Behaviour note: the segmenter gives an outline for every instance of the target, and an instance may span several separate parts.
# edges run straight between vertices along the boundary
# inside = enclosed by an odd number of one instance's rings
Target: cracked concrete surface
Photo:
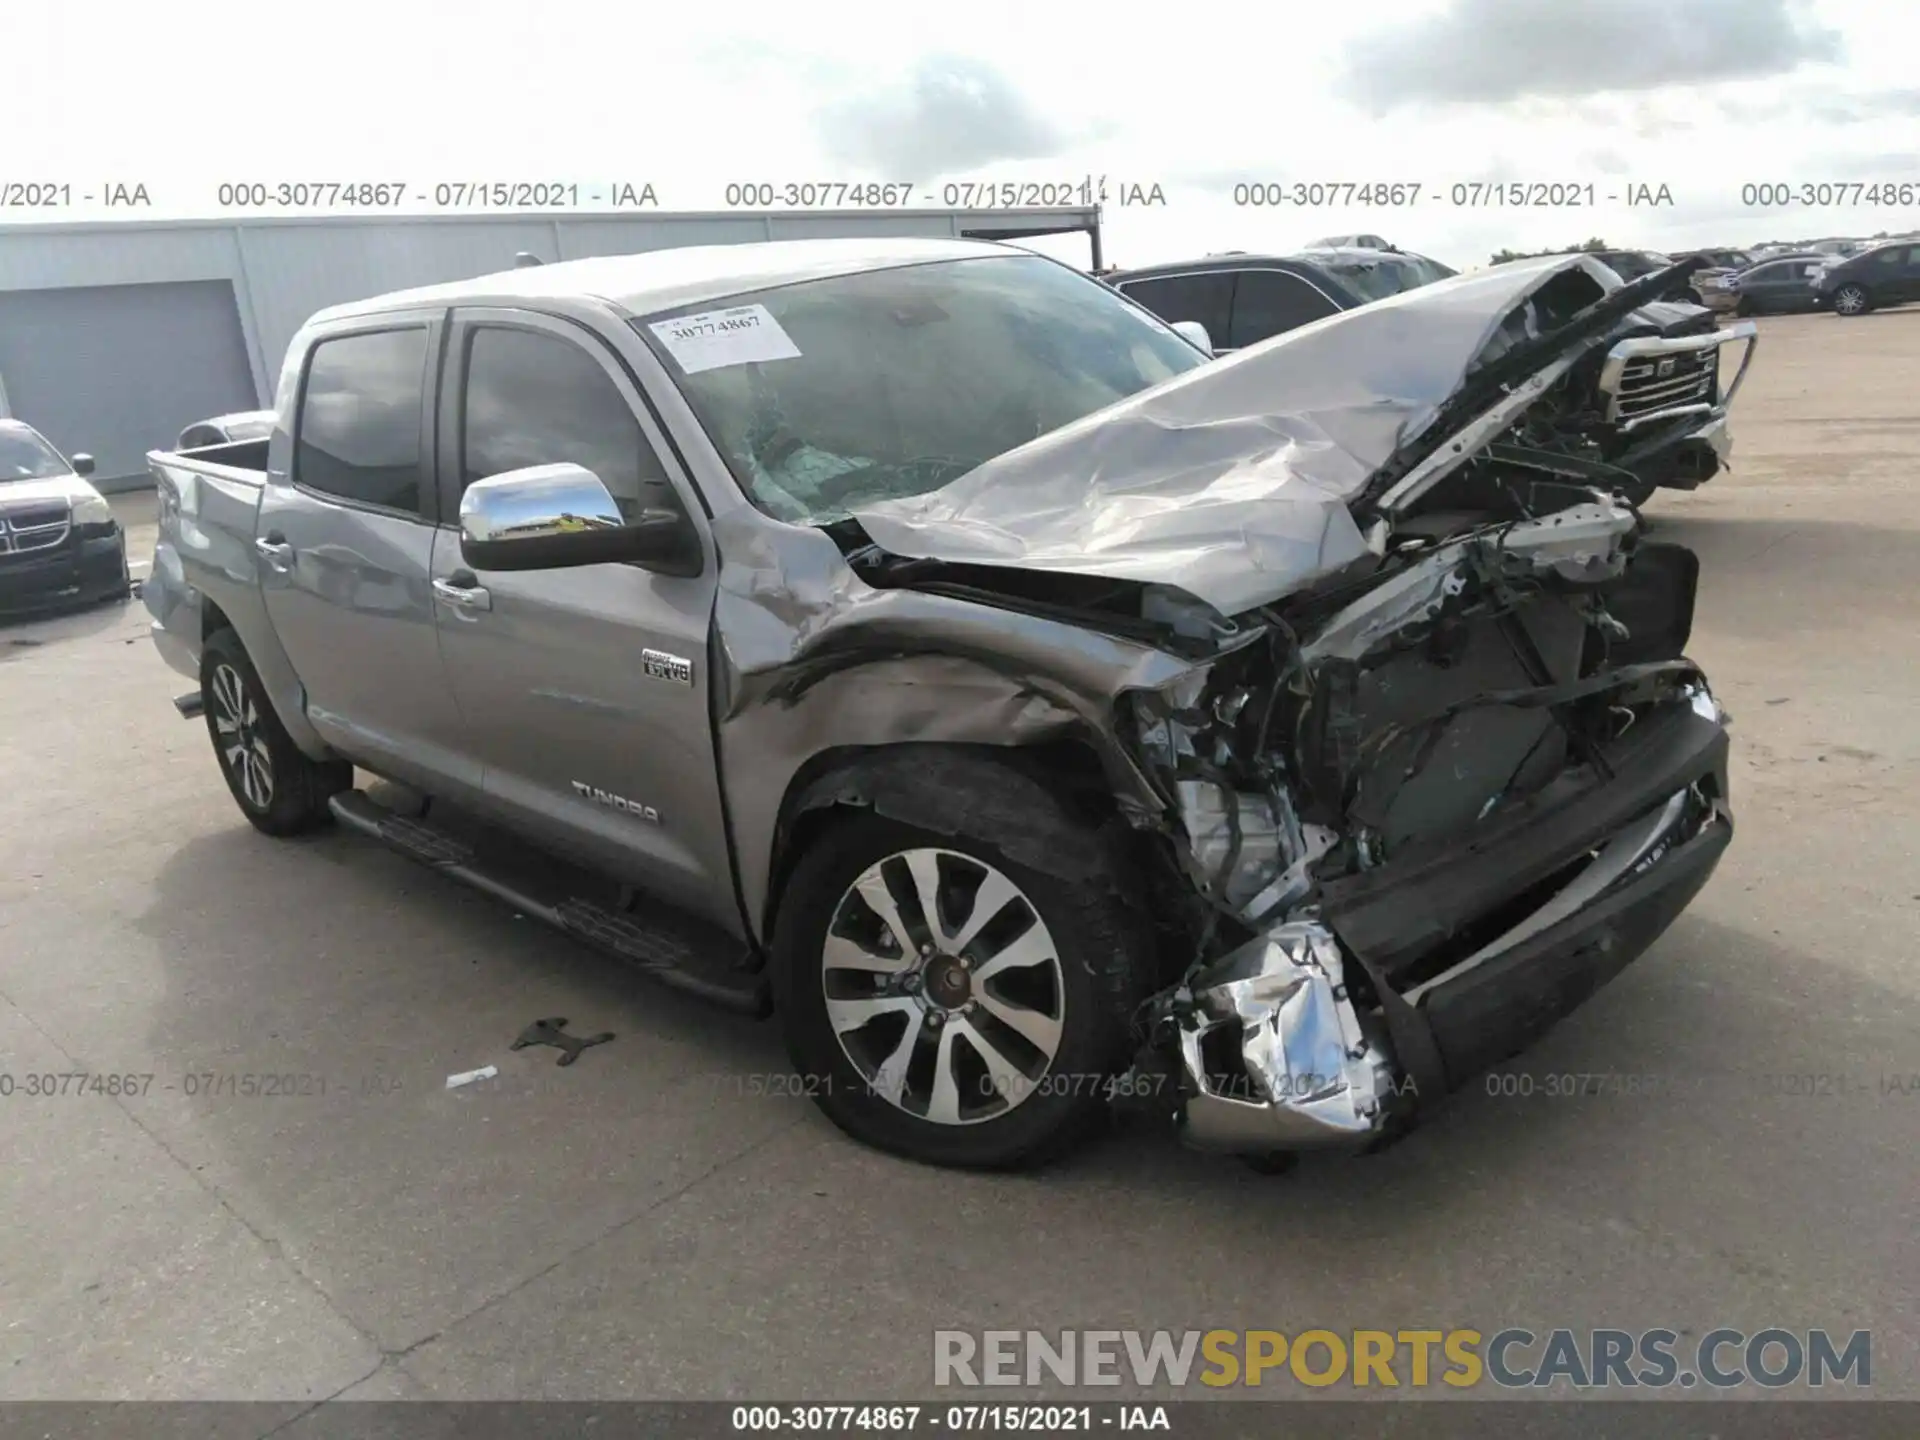
[[[1734,717],[1737,842],[1707,891],[1652,953],[1518,1063],[1532,1098],[1463,1093],[1432,1127],[1376,1159],[1317,1161],[1275,1180],[1144,1137],[1114,1136],[1037,1177],[949,1176],[860,1150],[802,1101],[751,1081],[787,1068],[776,1032],[664,991],[399,858],[345,834],[277,844],[252,833],[226,796],[199,726],[172,713],[178,683],[149,650],[138,605],[0,627],[0,1072],[16,1078],[0,1122],[0,1399],[219,1398],[286,1402],[278,1425],[327,1398],[926,1398],[934,1328],[1476,1326],[1873,1328],[1876,1396],[1920,1396],[1920,1047],[1913,943],[1920,934],[1920,490],[1920,311],[1841,322],[1822,316],[1771,318],[1736,414],[1736,469],[1694,495],[1663,494],[1648,509],[1659,531],[1699,549],[1705,573],[1693,648]],[[521,1027],[546,1014],[619,1036],[563,1070],[551,1050],[508,1051]],[[78,1072],[134,1077],[121,1094],[24,1095],[21,1076]],[[1639,1092],[1548,1098],[1549,1076],[1653,1076]],[[144,559],[150,497],[120,497]],[[445,1075],[490,1064],[497,1081],[448,1093]]]

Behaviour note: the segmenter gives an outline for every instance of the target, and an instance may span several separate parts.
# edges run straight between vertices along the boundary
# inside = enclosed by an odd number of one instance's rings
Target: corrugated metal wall
[[[145,483],[148,451],[200,418],[254,406],[254,387],[232,285],[220,279],[125,285],[40,288],[0,292],[0,376],[6,376],[9,406],[67,454],[90,453],[96,460],[96,484],[107,490]]]
[[[1096,209],[1010,214],[936,212],[757,215],[673,215],[656,212],[626,216],[397,217],[390,219],[254,219],[236,223],[159,222],[118,225],[0,227],[0,291],[226,279],[233,287],[259,404],[268,404],[283,353],[300,324],[318,309],[390,290],[447,281],[507,268],[522,250],[550,261],[699,244],[882,234],[939,236],[1057,222],[1062,230],[1098,224]],[[155,446],[171,442],[171,435],[154,437]]]

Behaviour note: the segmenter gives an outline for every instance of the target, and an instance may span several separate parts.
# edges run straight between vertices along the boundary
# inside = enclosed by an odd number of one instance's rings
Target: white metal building
[[[268,405],[285,347],[304,320],[320,308],[397,289],[459,279],[509,268],[523,251],[548,262],[688,245],[877,234],[1015,239],[1084,232],[1094,269],[1101,264],[1098,207],[995,212],[861,211],[726,214],[663,213],[289,218],[0,226],[0,414],[32,423],[64,451],[94,454],[103,490],[145,484],[145,453],[170,444],[185,425],[214,415]]]

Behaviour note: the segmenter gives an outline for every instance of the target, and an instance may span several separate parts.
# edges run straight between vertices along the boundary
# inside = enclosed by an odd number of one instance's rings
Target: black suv
[[[1327,249],[1301,255],[1274,256],[1233,253],[1107,274],[1102,279],[1169,323],[1196,322],[1205,327],[1217,354],[1239,349],[1306,324],[1456,274],[1439,262],[1398,250]]]
[[[1848,258],[1830,263],[1815,279],[1817,305],[1847,318],[1864,314],[1868,310],[1920,300],[1920,242],[1908,239],[1885,243]]]

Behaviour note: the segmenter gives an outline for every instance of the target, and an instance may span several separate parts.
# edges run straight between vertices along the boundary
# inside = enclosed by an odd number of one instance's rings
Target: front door
[[[256,562],[269,617],[303,687],[308,718],[330,745],[362,765],[437,793],[476,792],[479,779],[440,660],[429,578],[435,531],[431,478],[433,373],[443,324],[437,313],[386,315],[323,335],[309,353],[301,382],[290,455],[276,436],[256,534]]]
[[[623,562],[529,572],[472,571],[461,558],[454,518],[463,489],[479,478],[533,465],[572,461],[597,474],[625,513],[672,507],[703,521],[692,490],[661,458],[669,453],[633,379],[605,341],[573,322],[515,310],[456,311],[442,412],[440,466],[443,521],[433,558],[441,652],[481,763],[487,807],[502,819],[626,882],[734,928],[738,926],[710,715],[709,635],[715,584],[713,560],[697,577],[665,576]]]

